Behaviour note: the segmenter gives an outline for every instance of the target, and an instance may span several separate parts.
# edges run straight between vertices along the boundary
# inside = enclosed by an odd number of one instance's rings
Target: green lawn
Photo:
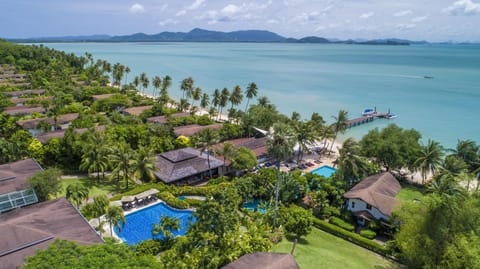
[[[339,268],[359,269],[368,268],[399,268],[398,265],[387,260],[381,256],[342,239],[322,231],[314,227],[311,233],[306,237],[299,241],[295,250],[294,256],[300,268],[304,269]],[[289,253],[293,244],[291,241],[284,239],[280,243],[274,246],[271,251],[274,252]]]
[[[424,195],[424,191],[422,188],[411,185],[404,185],[400,191],[397,195],[396,198],[403,203],[403,202],[412,201],[416,199],[420,200],[422,199]]]
[[[100,182],[99,180],[98,184],[96,178],[87,177],[72,178],[64,179],[61,180],[62,190],[58,197],[65,196],[66,189],[68,185],[72,184],[81,183],[88,187],[90,191],[89,196],[92,197],[99,195],[111,193],[117,193],[124,190],[119,190],[116,185],[109,180],[100,178]]]

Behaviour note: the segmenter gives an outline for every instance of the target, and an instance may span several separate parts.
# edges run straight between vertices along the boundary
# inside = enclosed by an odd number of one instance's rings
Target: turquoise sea
[[[390,120],[380,120],[348,130],[347,136],[359,138],[372,128],[385,126],[393,122],[405,128],[414,128],[420,131],[425,139],[430,138],[440,142],[446,147],[454,147],[458,139],[472,139],[480,143],[480,45],[437,45],[381,46],[305,44],[238,43],[50,43],[45,46],[81,55],[89,51],[94,57],[128,65],[132,70],[128,77],[129,81],[142,72],[146,72],[149,77],[170,75],[173,79],[170,95],[177,98],[182,95],[179,86],[182,79],[189,76],[193,77],[197,86],[210,93],[216,88],[227,87],[231,89],[238,84],[244,89],[249,82],[256,82],[259,88],[259,95],[267,96],[284,113],[289,115],[294,111],[300,112],[303,118],[308,118],[312,112],[318,112],[330,123],[340,109],[347,110],[351,118],[358,117],[364,108],[376,107],[378,111],[385,111],[389,109],[400,117]],[[429,80],[423,76],[434,77]]]

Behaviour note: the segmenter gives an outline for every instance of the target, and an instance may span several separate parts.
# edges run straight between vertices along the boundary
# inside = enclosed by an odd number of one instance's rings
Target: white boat
[[[389,119],[393,119],[398,117],[398,115],[391,113],[389,114],[388,114],[386,118]]]
[[[377,112],[374,109],[370,108],[365,108],[362,113],[362,116],[369,116],[374,114]]]

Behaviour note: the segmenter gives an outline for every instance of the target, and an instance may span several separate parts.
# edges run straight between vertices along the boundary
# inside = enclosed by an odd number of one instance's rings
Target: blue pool
[[[244,203],[242,207],[247,209],[251,211],[256,211],[261,213],[264,214],[266,213],[266,208],[259,207],[259,206],[262,201],[258,200],[254,200],[252,201],[251,201]]]
[[[114,228],[115,233],[121,240],[129,245],[137,244],[148,239],[152,239],[151,229],[152,231],[152,224],[159,223],[160,217],[165,216],[174,217],[180,219],[180,229],[173,232],[174,236],[185,235],[189,222],[193,222],[196,220],[192,216],[192,210],[180,210],[174,209],[162,202],[158,204],[145,208],[125,216],[126,224],[122,227],[120,233],[117,228]]]
[[[330,166],[326,165],[324,165],[312,171],[311,172],[311,173],[322,176],[326,178],[328,178],[332,176],[336,171],[336,169]]]

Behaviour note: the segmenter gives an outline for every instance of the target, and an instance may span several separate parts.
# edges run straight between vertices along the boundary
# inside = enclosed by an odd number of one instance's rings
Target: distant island
[[[354,40],[330,40],[322,37],[312,36],[304,37],[299,39],[284,37],[273,32],[262,30],[245,30],[229,32],[213,31],[197,28],[187,32],[163,32],[156,34],[134,33],[136,34],[118,36],[102,35],[80,36],[48,37],[42,37],[19,39],[8,39],[9,41],[21,43],[50,42],[252,42],[299,43],[334,44],[354,44],[377,45],[404,45],[428,43],[424,41],[419,42],[399,39],[378,39],[362,41]]]

